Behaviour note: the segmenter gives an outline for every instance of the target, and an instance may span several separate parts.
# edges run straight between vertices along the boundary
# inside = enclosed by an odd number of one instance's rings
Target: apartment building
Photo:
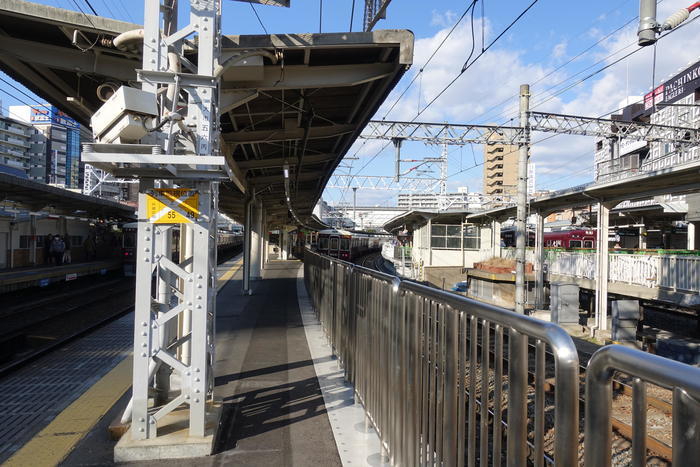
[[[0,116],[0,171],[12,175],[37,181],[44,181],[45,171],[45,163],[44,156],[46,149],[45,138],[30,124],[5,116]]]
[[[49,184],[70,188],[80,188],[80,124],[51,104],[32,106],[10,106],[10,117],[30,125],[35,129],[43,143],[43,147],[37,147],[36,150],[43,149],[42,159],[44,170],[42,181]]]
[[[517,193],[518,167],[518,153],[519,147],[516,145],[502,144],[495,140],[490,144],[484,145],[484,166],[483,175],[484,193],[487,198],[494,199],[499,197],[510,198],[514,197]],[[533,163],[528,163],[528,193],[529,197],[533,197],[536,190],[536,165]]]

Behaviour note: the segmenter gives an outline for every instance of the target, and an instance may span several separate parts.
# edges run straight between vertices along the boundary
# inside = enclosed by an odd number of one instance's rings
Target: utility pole
[[[353,192],[353,221],[355,229],[357,225],[356,216],[357,215],[356,208],[356,199],[357,187],[354,187],[352,188]]]
[[[517,199],[516,236],[516,261],[515,306],[516,313],[524,314],[524,308],[526,295],[525,286],[525,266],[527,238],[527,185],[528,181],[527,172],[530,144],[529,107],[529,100],[530,96],[529,85],[523,83],[520,87],[520,126],[522,130],[521,138],[519,143],[518,168]]]

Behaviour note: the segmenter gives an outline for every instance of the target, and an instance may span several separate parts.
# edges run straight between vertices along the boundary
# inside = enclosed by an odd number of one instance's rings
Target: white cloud
[[[555,45],[552,50],[552,57],[557,60],[559,60],[563,58],[567,55],[567,51],[568,41],[564,40]]]
[[[447,121],[458,123],[504,122],[517,115],[517,95],[520,83],[537,83],[532,86],[532,103],[539,111],[599,117],[617,108],[628,95],[642,95],[651,89],[652,79],[653,47],[649,47],[616,64],[615,60],[636,49],[636,26],[634,22],[600,44],[587,55],[556,72],[553,65],[528,61],[523,49],[526,43],[522,41],[508,42],[505,37],[482,57],[440,98],[419,116],[418,121]],[[532,159],[537,165],[538,188],[561,188],[592,178],[595,138],[563,135],[544,140],[548,135],[537,133],[532,136],[534,141],[543,140],[532,147]],[[471,49],[471,30],[466,22],[456,29],[410,89],[388,115],[386,119],[409,120],[416,115],[419,100],[422,108],[458,74]],[[655,85],[659,84],[690,62],[698,61],[697,34],[700,23],[695,23],[674,32],[657,43]],[[456,19],[448,14],[433,13],[432,25],[445,26],[433,36],[416,40],[414,66],[375,116],[381,119],[447,34]],[[551,55],[555,62],[578,52],[609,32],[594,26],[588,32],[588,37],[574,47],[572,43],[562,40],[552,46]],[[450,188],[467,184],[472,190],[481,188],[481,171],[477,168],[448,180]],[[687,0],[666,0],[657,8],[660,21],[688,4]],[[359,152],[360,157],[373,156],[383,142],[371,142]],[[611,66],[555,97],[552,93],[566,88],[606,65]],[[494,34],[488,19],[486,25],[487,44]],[[570,79],[551,91],[544,91],[565,79]],[[481,31],[480,19],[475,19],[475,31]],[[451,158],[450,173],[458,171]],[[481,51],[478,36],[475,56]],[[481,162],[481,148],[476,146],[477,156]],[[591,61],[603,60],[591,68]]]

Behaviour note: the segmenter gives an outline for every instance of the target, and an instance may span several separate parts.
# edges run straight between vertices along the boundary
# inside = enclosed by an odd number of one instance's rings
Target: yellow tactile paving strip
[[[91,387],[63,411],[48,425],[18,451],[6,462],[5,466],[28,466],[39,467],[56,465],[62,461],[74,447],[124,394],[131,387],[132,361],[129,357],[125,359]]]
[[[48,425],[4,463],[3,467],[21,467],[30,466],[34,467],[55,466],[65,459],[76,445],[125,393],[131,387],[132,373],[132,358],[126,358],[64,410]],[[243,260],[239,259],[217,280],[217,291],[221,290],[224,285],[241,269]]]
[[[244,259],[240,259],[233,264],[230,269],[229,269],[218,279],[217,284],[217,292],[221,290],[224,285],[242,268],[243,260]]]

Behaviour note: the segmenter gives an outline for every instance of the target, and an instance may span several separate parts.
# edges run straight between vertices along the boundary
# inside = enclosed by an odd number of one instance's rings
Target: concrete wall
[[[442,289],[449,291],[455,283],[466,280],[466,277],[461,266],[441,266],[424,267],[424,280],[436,287]]]

